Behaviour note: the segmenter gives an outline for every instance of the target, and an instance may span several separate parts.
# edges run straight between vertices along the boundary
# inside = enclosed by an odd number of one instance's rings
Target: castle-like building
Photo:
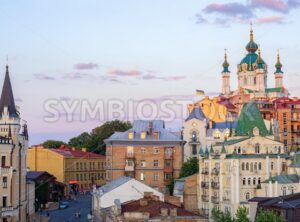
[[[26,155],[28,147],[28,131],[26,122],[21,119],[20,113],[18,108],[15,103],[10,79],[8,66],[6,66],[6,71],[0,102],[0,155],[1,159],[0,174],[1,178],[0,193],[0,217],[3,222],[26,221],[29,216],[30,209],[33,209],[33,203],[29,204],[29,196],[31,196],[28,192],[26,178]]]

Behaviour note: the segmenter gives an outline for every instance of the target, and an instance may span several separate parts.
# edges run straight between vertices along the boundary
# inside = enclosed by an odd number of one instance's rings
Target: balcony
[[[214,189],[219,189],[220,185],[219,187],[219,182],[211,182],[211,187]]]
[[[133,152],[127,152],[126,154],[126,158],[129,159],[134,159],[135,157]]]
[[[13,172],[13,168],[9,166],[4,166],[6,167],[0,167],[0,174],[11,174]]]
[[[219,204],[219,197],[217,196],[211,196],[211,202],[217,204]]]
[[[201,182],[201,187],[204,188],[208,188],[209,186],[209,182]]]
[[[3,217],[10,217],[17,216],[18,214],[18,212],[17,208],[13,208],[12,206],[8,207],[0,207],[0,215]]]
[[[209,216],[209,209],[201,208],[200,211],[200,215],[206,218],[210,217]]]
[[[125,170],[126,172],[130,172],[134,171],[134,164],[132,165],[127,165],[125,166]]]
[[[205,195],[201,195],[201,198],[203,202],[208,202],[209,200],[209,196],[204,194]]]
[[[211,174],[214,175],[219,175],[220,169],[218,168],[213,168]]]
[[[201,171],[202,174],[208,174],[208,168],[203,168]]]
[[[173,167],[171,166],[166,166],[165,164],[164,168],[164,172],[168,173],[172,173],[173,171]]]
[[[230,198],[228,197],[223,197],[223,202],[228,203],[230,202]]]

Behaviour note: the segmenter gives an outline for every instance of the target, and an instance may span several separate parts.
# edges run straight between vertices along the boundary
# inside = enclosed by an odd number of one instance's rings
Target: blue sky
[[[66,140],[82,131],[89,130],[100,123],[96,121],[67,123],[63,120],[55,123],[46,123],[43,118],[46,114],[43,105],[48,99],[87,99],[92,102],[98,99],[110,99],[117,98],[125,101],[129,99],[158,98],[165,96],[178,96],[193,95],[196,88],[211,92],[219,92],[221,85],[220,73],[225,47],[228,51],[228,58],[232,75],[231,80],[232,88],[236,87],[236,66],[245,54],[245,46],[249,39],[249,22],[253,21],[254,39],[261,47],[263,58],[269,66],[269,86],[274,86],[273,75],[276,58],[276,50],[280,49],[281,59],[285,73],[284,83],[293,96],[300,96],[298,64],[300,51],[299,41],[300,13],[300,0],[288,0],[208,1],[153,0],[149,1],[131,0],[91,1],[93,0],[63,1],[48,0],[24,1],[2,0],[0,8],[0,25],[1,29],[0,42],[0,64],[3,79],[7,55],[14,92],[22,113],[22,117],[28,121],[32,145],[49,138]]]

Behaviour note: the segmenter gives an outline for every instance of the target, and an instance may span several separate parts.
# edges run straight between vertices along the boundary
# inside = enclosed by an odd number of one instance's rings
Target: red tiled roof
[[[105,156],[103,155],[98,154],[91,152],[87,152],[80,150],[72,150],[72,148],[67,147],[63,145],[60,148],[56,149],[50,149],[53,151],[59,154],[67,157],[82,158],[105,158]]]
[[[181,208],[171,204],[157,200],[149,199],[147,199],[148,202],[146,206],[141,206],[140,204],[140,200],[137,200],[122,204],[122,213],[129,212],[146,212],[150,213],[150,218],[156,217],[161,215],[161,208],[165,208],[169,210],[172,209],[177,208],[177,216],[196,216],[196,215]]]

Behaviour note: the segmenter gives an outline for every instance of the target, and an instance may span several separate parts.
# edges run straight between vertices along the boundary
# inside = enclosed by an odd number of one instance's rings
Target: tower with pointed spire
[[[227,51],[225,48],[224,60],[223,64],[222,67],[223,65],[222,78],[222,94],[225,96],[229,96],[230,92],[230,77],[229,64],[227,60]]]
[[[277,56],[277,61],[275,65],[276,71],[274,72],[275,80],[275,86],[276,88],[283,87],[283,76],[282,65],[280,61],[280,56],[279,51],[278,49]]]
[[[261,57],[261,52],[258,45],[254,40],[254,36],[252,26],[251,24],[250,33],[250,40],[246,46],[247,53],[238,66],[238,87],[254,91],[264,92],[267,87],[267,66],[264,61]],[[258,54],[256,53],[258,50]]]
[[[22,121],[17,107],[16,107],[10,78],[8,65],[6,65],[6,70],[0,101],[0,149],[1,161],[2,161],[0,169],[5,167],[6,171],[0,170],[1,177],[5,177],[7,182],[5,190],[0,186],[0,191],[1,195],[6,196],[6,206],[11,206],[13,210],[6,212],[4,218],[8,221],[27,221],[26,217],[27,213],[26,210],[27,206],[26,197],[26,190],[28,185],[26,182],[26,155],[28,147],[28,136],[27,125],[22,125]]]

